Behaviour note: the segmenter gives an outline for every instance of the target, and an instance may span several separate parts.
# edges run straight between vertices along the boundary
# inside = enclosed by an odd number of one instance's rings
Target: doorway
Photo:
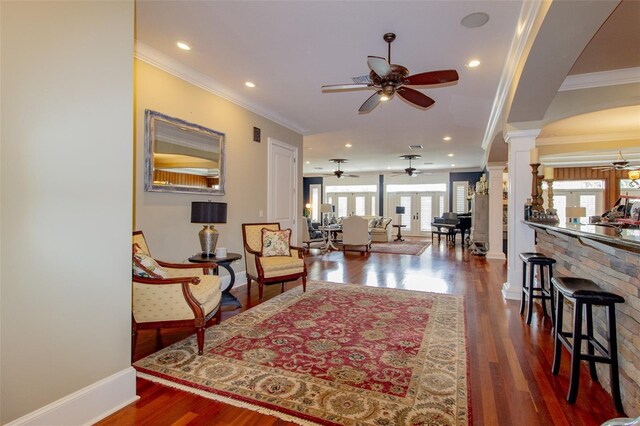
[[[268,209],[267,220],[270,222],[279,222],[282,230],[288,228],[292,230],[291,241],[297,241],[297,226],[296,213],[298,212],[297,197],[298,167],[297,169],[298,148],[281,141],[272,138],[268,138],[268,192],[267,197]]]
[[[402,229],[402,233],[409,236],[425,236],[430,235],[431,229],[431,223],[435,216],[441,216],[444,211],[445,203],[445,194],[437,192],[419,192],[415,193],[403,192],[397,192],[388,196],[388,213],[397,224],[400,219],[400,224],[406,226]],[[402,215],[395,215],[395,206],[401,206],[405,208],[405,213]]]

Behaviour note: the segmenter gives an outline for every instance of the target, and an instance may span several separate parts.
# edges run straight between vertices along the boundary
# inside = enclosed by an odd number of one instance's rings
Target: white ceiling
[[[351,161],[341,167],[348,172],[380,171],[389,168],[399,170],[409,166],[398,156],[414,152],[424,157],[412,165],[423,170],[448,169],[479,169],[485,154],[481,145],[506,57],[517,28],[522,1],[389,1],[383,2],[277,1],[142,1],[136,2],[136,32],[138,56],[180,65],[183,74],[189,74],[221,95],[304,134],[304,174],[322,174],[335,168],[329,158],[346,158]],[[381,37],[387,32],[395,32],[398,38],[392,45],[391,60],[408,68],[411,74],[442,69],[456,68],[461,78],[455,85],[419,89],[437,102],[426,110],[415,109],[397,96],[368,114],[359,116],[358,108],[372,92],[367,90],[349,92],[321,93],[322,84],[351,83],[351,77],[368,74],[367,55],[387,56],[386,44]],[[473,12],[484,12],[490,15],[489,23],[479,28],[467,28],[459,24],[462,18]],[[178,39],[189,43],[193,49],[186,53],[175,46]],[[478,68],[468,68],[464,65],[474,57],[482,62]],[[243,86],[248,79],[257,85],[253,90]],[[408,145],[424,145],[422,150],[410,151]],[[452,136],[451,142],[443,142],[443,136]]]

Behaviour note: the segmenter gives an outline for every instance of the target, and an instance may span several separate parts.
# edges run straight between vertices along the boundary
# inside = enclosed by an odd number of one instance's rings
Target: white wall
[[[130,363],[130,244],[132,197],[132,183],[133,2],[3,2],[1,6],[1,100],[0,211],[1,261],[0,278],[1,300],[1,424],[11,421],[129,367]],[[135,390],[133,383],[126,393],[133,397]]]
[[[218,247],[227,247],[230,252],[243,253],[241,223],[267,221],[267,139],[271,137],[299,148],[298,157],[299,192],[298,197],[299,216],[302,217],[302,135],[284,127],[140,60],[135,60],[135,153],[136,157],[135,196],[135,228],[143,231],[154,257],[169,261],[183,261],[201,250],[197,234],[203,225],[190,223],[191,202],[209,200],[228,203],[228,216],[226,224],[215,225],[219,232]],[[145,109],[150,109],[225,133],[226,143],[226,179],[224,196],[211,196],[192,194],[144,192],[144,113]],[[261,129],[262,143],[252,141],[254,126]],[[236,272],[244,270],[244,259],[233,266]]]

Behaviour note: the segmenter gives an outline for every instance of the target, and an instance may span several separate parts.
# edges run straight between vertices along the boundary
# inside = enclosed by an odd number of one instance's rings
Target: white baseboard
[[[140,398],[136,394],[136,373],[133,367],[129,367],[75,392],[7,424],[8,426],[21,425],[45,425],[49,426],[60,425],[91,425]]]
[[[522,292],[520,288],[518,291],[513,291],[513,290],[509,288],[511,287],[509,283],[505,282],[504,284],[503,282],[502,292],[503,298],[513,300],[521,300]]]
[[[486,258],[490,260],[506,260],[506,256],[505,255],[502,251],[496,252],[489,251],[486,255]]]

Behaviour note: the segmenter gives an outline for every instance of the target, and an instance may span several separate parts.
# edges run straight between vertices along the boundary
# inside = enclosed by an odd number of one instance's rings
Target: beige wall
[[[130,247],[132,182],[132,100],[133,2],[3,2],[1,6],[1,98],[0,213],[1,261],[0,278],[1,300],[1,423],[8,422],[129,367],[130,333]]]
[[[229,251],[242,253],[241,223],[267,220],[267,139],[271,137],[299,148],[298,176],[298,209],[302,215],[302,135],[288,129],[142,61],[135,60],[135,227],[144,232],[154,257],[171,261],[183,261],[200,250],[197,234],[203,225],[190,224],[190,209],[192,201],[216,201],[228,203],[228,220],[226,224],[215,225],[220,234],[217,247],[227,247]],[[222,196],[209,196],[193,194],[144,192],[144,113],[145,109],[150,109],[225,133],[226,137],[226,194]],[[253,126],[261,128],[262,143],[253,142]],[[233,267],[237,271],[244,271],[244,260]],[[260,217],[260,209],[264,216]]]

